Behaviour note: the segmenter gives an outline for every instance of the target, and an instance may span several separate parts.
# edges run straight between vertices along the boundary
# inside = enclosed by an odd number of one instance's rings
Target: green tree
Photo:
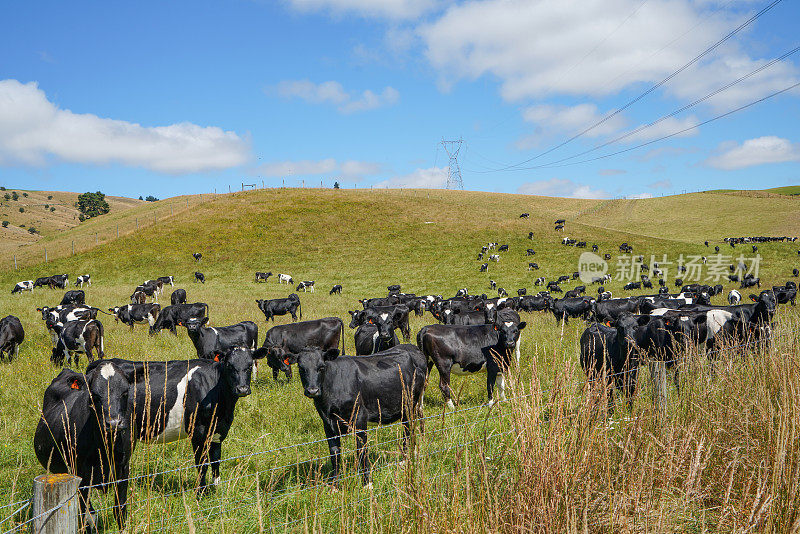
[[[107,202],[104,199],[106,195],[99,191],[94,193],[89,192],[79,195],[78,200],[78,209],[85,218],[95,217],[109,212],[110,208]]]
[[[31,227],[27,229],[30,234],[34,234],[38,233],[37,229],[34,227]]]
[[[25,210],[24,207],[20,207],[19,210],[20,213],[24,213]]]
[[[159,200],[158,198],[151,195],[147,195],[149,196],[145,197],[145,201],[150,202],[154,202]]]
[[[11,195],[12,200],[17,201],[18,201],[19,196],[17,192],[15,191],[13,191]]]
[[[56,208],[54,207],[50,207],[50,211],[53,212],[54,212]]]
[[[9,193],[5,193],[4,198],[7,202],[8,201],[11,199],[11,195]]]
[[[2,221],[2,226],[3,228],[7,228],[9,224],[9,221],[5,220]]]
[[[48,195],[48,200],[52,200],[53,196],[54,195]]]

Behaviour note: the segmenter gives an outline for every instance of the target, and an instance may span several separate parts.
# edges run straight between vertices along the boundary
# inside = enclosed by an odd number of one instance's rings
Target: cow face
[[[512,350],[516,347],[516,343],[522,330],[526,327],[526,322],[521,322],[517,324],[515,321],[499,320],[494,323],[494,328],[499,334],[499,343],[504,345],[507,350]]]
[[[364,310],[360,310],[356,311],[348,311],[351,316],[351,321],[349,325],[350,329],[360,326],[364,321]]]
[[[375,325],[378,329],[379,338],[388,344],[393,339],[394,333],[394,321],[393,314],[386,312],[377,312],[373,310],[365,310],[364,318],[367,323]]]
[[[628,354],[638,347],[642,345],[644,329],[639,327],[645,327],[650,319],[650,315],[645,315],[635,316],[624,312],[617,320],[616,325],[617,333],[620,344],[624,351],[624,354]]]
[[[205,317],[201,318],[192,317],[185,321],[182,325],[186,327],[189,334],[195,334],[200,332],[202,327],[208,322],[209,318]]]
[[[336,359],[339,355],[339,349],[329,349],[323,352],[322,349],[306,347],[298,356],[297,360],[301,379],[304,389],[304,394],[308,397],[314,399],[322,396],[322,386],[324,381],[326,370],[326,362]]]
[[[232,393],[234,397],[245,397],[251,393],[250,387],[253,364],[255,359],[263,358],[267,351],[264,348],[258,349],[255,353],[249,349],[240,347],[236,347],[227,352],[220,362],[221,368],[221,374],[228,391]]]
[[[291,377],[291,364],[296,362],[297,356],[286,351],[282,346],[274,346],[266,348],[267,365],[274,371],[275,378],[279,371],[283,371],[287,377]]]
[[[128,429],[130,423],[130,414],[129,395],[133,380],[132,373],[128,375],[119,367],[110,362],[105,362],[98,365],[91,370],[87,376],[87,383],[91,399],[91,405],[101,429],[109,432]]]

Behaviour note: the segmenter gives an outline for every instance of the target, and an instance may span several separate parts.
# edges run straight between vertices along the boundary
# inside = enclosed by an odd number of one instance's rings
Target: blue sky
[[[672,73],[765,6],[767,1],[665,0],[471,0],[328,0],[152,2],[99,4],[87,2],[5,2],[0,9],[0,180],[7,187],[80,191],[100,189],[109,194],[170,196],[238,187],[239,183],[330,185],[337,179],[346,187],[444,187],[448,162],[439,140],[463,137],[460,159],[465,189],[600,198],[621,195],[657,195],[711,188],[765,188],[800,183],[800,91],[795,89],[728,117],[692,130],[693,125],[800,82],[799,51],[696,106],[608,146],[553,165],[654,121],[748,74],[797,46],[798,2],[783,0],[707,56],[634,105],[561,148],[535,157],[592,125]],[[682,135],[596,161],[585,161],[686,129]]]

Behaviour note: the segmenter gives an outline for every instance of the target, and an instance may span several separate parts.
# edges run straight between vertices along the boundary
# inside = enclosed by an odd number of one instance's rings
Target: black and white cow
[[[167,306],[162,309],[150,330],[153,333],[158,333],[163,329],[169,329],[173,334],[177,335],[177,326],[187,321],[192,318],[201,318],[209,316],[209,308],[207,303],[192,303],[190,304],[182,304]]]
[[[265,321],[274,320],[275,316],[279,316],[291,314],[293,321],[297,321],[299,312],[299,318],[302,319],[302,309],[299,296],[294,293],[285,298],[271,299],[266,300],[258,299],[256,301],[258,308],[265,314]]]
[[[83,306],[79,307],[68,305],[64,306],[60,305],[53,308],[43,307],[36,310],[42,313],[42,319],[52,338],[54,347],[57,343],[58,339],[58,330],[66,323],[70,321],[82,320],[87,321],[92,319],[96,319],[98,310],[97,308],[87,307]]]
[[[539,267],[538,263],[534,262],[529,262],[528,265],[528,270],[538,270],[539,268]]]
[[[527,249],[526,250],[526,256],[531,256],[536,254],[535,250],[530,248],[529,248]]]
[[[369,307],[359,312],[351,312],[354,322],[358,316],[360,320],[359,324],[375,324],[378,328],[382,339],[386,342],[391,339],[395,328],[400,328],[404,340],[410,340],[409,307],[403,304],[392,306],[379,306]]]
[[[170,300],[171,305],[184,304],[187,302],[187,297],[186,292],[183,288],[178,288],[171,293]]]
[[[480,272],[487,272],[488,270],[488,263],[484,263],[480,266],[479,271]]]
[[[473,374],[481,372],[487,372],[487,393],[490,407],[495,403],[493,392],[497,381],[498,396],[500,400],[505,400],[504,385],[502,370],[510,364],[510,354],[515,348],[521,332],[527,323],[508,320],[499,313],[497,320],[494,324],[466,326],[428,324],[417,333],[417,343],[427,359],[429,371],[435,364],[440,376],[439,387],[449,408],[454,409],[450,379],[451,374]]]
[[[161,284],[161,287],[165,286],[168,284],[172,287],[174,287],[174,276],[170,275],[168,276],[162,276],[157,278],[156,281],[157,282]]]
[[[75,287],[79,287],[82,288],[84,284],[91,286],[91,276],[87,274],[85,275],[77,275],[76,280]]]
[[[367,323],[359,326],[356,330],[354,336],[356,355],[367,355],[389,349],[400,344],[399,340],[394,332],[392,338],[387,342],[380,337],[378,327],[372,324]]]
[[[315,281],[302,281],[296,286],[296,291],[310,292],[313,293],[314,291]]]
[[[158,284],[154,282],[152,283],[145,283],[137,286],[131,296],[132,303],[137,303],[141,300],[140,295],[137,295],[137,293],[143,294],[147,297],[152,298],[154,302],[158,302]]]
[[[135,388],[129,401],[132,405],[132,439],[148,443],[168,443],[183,439],[190,438],[199,475],[198,494],[203,495],[207,489],[206,474],[210,463],[214,486],[220,483],[219,466],[221,455],[221,445],[228,435],[233,424],[235,407],[238,399],[251,394],[251,378],[254,361],[267,355],[264,349],[253,350],[237,346],[221,357],[219,361],[199,359],[168,361],[129,361],[116,358],[99,361],[87,368],[87,375],[98,367],[102,370],[109,363],[129,378]]]
[[[85,375],[65,368],[55,377],[45,391],[41,416],[34,435],[33,445],[36,456],[41,465],[52,473],[67,473],[81,477],[79,505],[81,516],[89,512],[82,522],[90,527],[95,525],[93,508],[89,499],[89,487],[96,487],[105,493],[111,487],[115,496],[113,514],[121,531],[125,526],[127,512],[126,506],[130,461],[135,442],[131,438],[131,424],[132,404],[129,397],[132,387],[132,376],[111,362],[100,360]]]
[[[150,328],[150,333],[153,333],[152,329],[160,313],[161,309],[160,305],[155,303],[150,303],[146,304],[130,304],[107,309],[116,319],[127,325],[133,330],[135,324],[148,324]]]
[[[365,485],[370,483],[370,464],[366,448],[366,431],[369,424],[387,424],[402,420],[404,431],[404,449],[410,430],[410,422],[413,418],[422,416],[423,399],[426,376],[426,361],[421,351],[412,345],[400,345],[372,355],[352,357],[340,356],[337,349],[304,348],[293,360],[297,361],[305,396],[312,399],[322,421],[330,452],[334,480],[338,480],[340,466],[341,436],[350,431],[355,432],[360,471]]]
[[[498,262],[500,261],[500,256],[497,254],[491,254],[488,259],[491,261]]]
[[[273,378],[277,380],[279,372],[283,371],[289,380],[292,376],[291,365],[293,356],[298,355],[305,347],[315,347],[323,350],[338,349],[340,342],[344,354],[344,323],[337,317],[326,318],[274,326],[267,333],[262,347],[267,353],[267,363],[273,371]]]
[[[32,291],[34,287],[34,282],[31,280],[25,280],[27,281],[22,281],[15,284],[14,288],[12,288],[11,294],[20,293],[24,291]]]
[[[292,277],[290,275],[284,274],[280,274],[280,272],[277,276],[278,284],[285,283],[289,285],[293,285],[294,282]]]
[[[507,244],[503,244],[498,247],[498,252],[505,252],[509,250],[509,245]]]
[[[80,306],[85,304],[85,292],[82,290],[68,290],[65,294],[60,303],[60,305],[65,305]]]
[[[729,292],[728,297],[728,301],[730,305],[736,305],[740,303],[741,301],[741,295],[738,291],[734,289]]]
[[[9,361],[13,358],[18,356],[19,351],[19,347],[24,340],[25,335],[23,327],[20,321],[16,316],[9,315],[0,320],[0,359],[4,359],[7,354]]]
[[[219,358],[235,347],[244,347],[255,351],[258,340],[258,327],[253,321],[244,321],[234,325],[221,327],[206,327],[208,316],[201,319],[191,317],[180,325],[187,328],[188,335],[196,349],[197,357],[203,359],[215,359],[219,362]]]
[[[205,283],[205,275],[201,272],[198,271],[194,273],[195,277],[195,282]]]
[[[272,276],[272,272],[256,272],[255,275],[255,282],[267,282],[268,278]]]
[[[338,284],[335,284],[331,289],[328,295],[332,295],[336,294],[341,295],[342,289],[343,289],[342,285]]]
[[[93,362],[95,357],[93,351],[97,351],[97,356],[101,359],[105,357],[104,350],[104,328],[100,321],[95,319],[86,321],[82,320],[69,321],[53,328],[58,335],[56,346],[52,349],[51,360],[56,366],[63,366],[65,359],[70,365],[74,362],[77,367],[80,352],[86,354],[88,361]]]
[[[193,253],[192,255],[194,259],[198,262],[200,261],[202,257],[202,253]]]

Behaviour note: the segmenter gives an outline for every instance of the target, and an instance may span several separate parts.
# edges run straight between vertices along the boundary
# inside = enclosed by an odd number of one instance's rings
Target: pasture
[[[239,401],[231,433],[223,444],[222,486],[199,501],[190,444],[138,445],[133,457],[127,531],[249,532],[254,531],[475,532],[516,530],[618,532],[663,531],[785,531],[797,528],[800,517],[800,391],[798,312],[790,305],[779,305],[773,345],[762,351],[724,350],[714,377],[702,352],[686,359],[680,396],[670,387],[667,421],[659,420],[651,402],[649,372],[641,370],[639,392],[630,411],[620,401],[610,416],[588,396],[578,357],[578,339],[586,324],[578,319],[561,326],[549,312],[520,313],[528,325],[522,337],[520,365],[509,373],[508,401],[487,409],[485,375],[453,378],[459,410],[448,415],[433,370],[425,393],[425,432],[415,434],[416,453],[400,466],[399,428],[395,426],[369,432],[375,488],[364,488],[354,468],[353,437],[343,440],[348,466],[339,490],[324,482],[330,465],[321,423],[298,378],[274,382],[266,364],[252,384],[252,394]],[[15,282],[57,273],[91,274],[93,285],[85,288],[88,303],[103,310],[127,303],[134,287],[146,279],[172,274],[191,302],[208,302],[212,327],[252,320],[259,325],[259,346],[268,328],[254,300],[286,296],[291,290],[275,281],[254,283],[255,271],[292,274],[295,281],[316,280],[315,293],[299,293],[304,319],[337,316],[347,321],[361,298],[385,296],[387,285],[397,283],[407,292],[453,296],[460,287],[492,296],[489,278],[513,295],[524,286],[533,295],[536,276],[556,277],[576,271],[581,250],[560,244],[564,236],[585,240],[611,256],[611,275],[623,241],[645,256],[713,255],[716,244],[724,255],[751,255],[749,244],[732,250],[722,239],[727,236],[800,236],[800,200],[796,197],[702,193],[645,200],[593,201],[454,191],[362,191],[291,189],[165,200],[101,217],[46,239],[54,259],[43,265],[29,249],[18,272],[5,259],[0,278],[0,312],[21,318],[27,336],[17,359],[0,363],[0,521],[29,497],[32,478],[42,472],[31,447],[45,389],[58,371],[50,362],[51,343],[36,307],[57,304],[64,292],[41,288],[18,295],[8,294]],[[176,360],[196,357],[185,329],[149,336],[145,325],[130,329],[102,314],[106,356],[137,360]],[[110,232],[115,223],[174,203],[175,210],[157,226],[140,229],[70,257],[68,243],[79,233]],[[785,283],[800,264],[800,242],[759,244],[761,288]],[[480,246],[493,241],[510,246],[488,273],[478,273]],[[109,511],[111,496],[93,496],[104,531],[117,529]],[[429,314],[411,318],[412,337],[422,327],[435,321]],[[650,291],[622,291],[623,281],[605,284],[616,297]],[[26,519],[25,509],[0,527],[1,532]],[[346,352],[353,355],[353,330],[345,328]],[[712,302],[722,304],[735,283],[722,282],[726,291]],[[554,232],[552,222],[560,217],[568,221],[563,232]],[[195,270],[205,273],[206,284],[193,283]],[[333,284],[343,284],[342,295],[327,294]],[[539,262],[540,271],[527,271],[528,261]],[[169,304],[169,285],[158,302]],[[671,290],[675,266],[667,275]],[[569,290],[580,282],[561,284]]]

